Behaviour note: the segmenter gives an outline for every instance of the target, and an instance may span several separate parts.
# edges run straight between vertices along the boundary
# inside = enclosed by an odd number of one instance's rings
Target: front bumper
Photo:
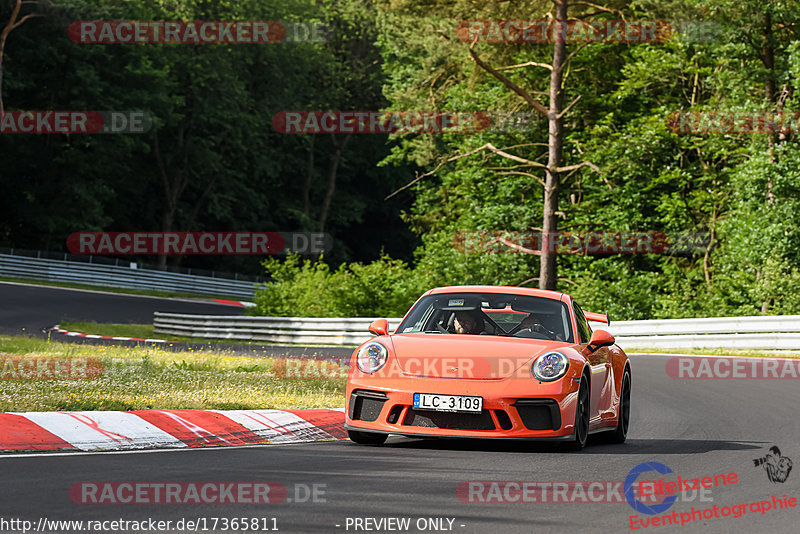
[[[420,378],[409,380],[406,387],[381,387],[380,381],[368,380],[361,382],[352,379],[348,384],[347,397],[346,428],[351,430],[425,437],[539,438],[551,440],[568,439],[574,432],[575,413],[579,383],[567,377],[553,383],[543,384],[528,380],[467,380]],[[413,409],[413,393],[428,393],[482,396],[484,409],[479,413],[461,413]]]

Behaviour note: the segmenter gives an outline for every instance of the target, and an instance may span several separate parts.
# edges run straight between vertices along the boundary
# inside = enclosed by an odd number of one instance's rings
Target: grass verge
[[[67,344],[25,337],[0,336],[0,412],[14,411],[176,409],[242,409],[335,408],[344,406],[345,378],[282,378],[287,361],[280,359],[247,357],[230,355],[223,352],[174,352],[148,347],[134,348]],[[64,364],[64,358],[98,372],[87,372],[86,376],[95,378],[79,378],[80,372],[68,377],[58,372],[56,363]]]
[[[637,353],[652,354],[668,354],[683,355],[687,354],[700,355],[742,357],[771,357],[800,358],[800,352],[776,350],[772,351],[762,350],[747,350],[718,348],[714,349],[709,348],[679,349],[629,348],[625,347],[624,349],[627,354]]]

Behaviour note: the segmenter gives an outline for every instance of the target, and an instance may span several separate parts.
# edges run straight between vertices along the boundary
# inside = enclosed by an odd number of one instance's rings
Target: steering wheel
[[[514,335],[516,337],[520,337],[532,339],[550,340],[554,340],[555,338],[543,332],[537,331],[530,327],[526,327],[517,331]]]
[[[524,328],[520,323],[508,333],[517,337],[522,337],[538,339],[555,340],[558,338],[557,334],[548,329],[540,323]],[[526,332],[531,335],[518,335],[523,332]]]
[[[450,333],[449,331],[441,326],[437,323],[434,323],[434,325],[439,332],[442,333],[446,334]]]
[[[522,324],[520,323],[508,331],[508,335],[514,335],[522,329]]]

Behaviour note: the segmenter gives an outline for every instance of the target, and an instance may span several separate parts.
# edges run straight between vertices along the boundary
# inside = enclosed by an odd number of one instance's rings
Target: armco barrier
[[[145,269],[134,269],[128,267],[0,254],[0,277],[18,278],[84,284],[96,286],[135,289],[141,289],[206,295],[235,297],[244,300],[253,300],[256,284],[252,282]]]
[[[790,316],[758,316],[627,321],[612,322],[611,326],[599,325],[592,327],[603,327],[614,335],[622,347],[649,348],[715,348],[800,351],[800,314]]]
[[[169,334],[200,338],[264,341],[272,343],[289,343],[315,345],[358,345],[371,337],[367,329],[373,318],[315,318],[197,315],[155,312],[154,317],[154,332],[160,334]],[[393,331],[400,324],[401,318],[389,319],[389,330]]]
[[[610,326],[600,323],[591,323],[593,328],[609,330],[622,348],[724,348],[745,349],[800,350],[800,316],[756,316],[752,317],[736,317],[612,322]],[[367,330],[372,318],[310,318],[288,317],[251,317],[157,313],[154,318],[155,332],[203,338],[251,340],[281,343],[344,345],[357,345],[371,337]],[[389,319],[390,331],[394,331],[400,323],[400,318]]]

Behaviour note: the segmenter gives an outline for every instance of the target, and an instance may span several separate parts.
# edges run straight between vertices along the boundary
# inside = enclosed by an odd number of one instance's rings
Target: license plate
[[[472,396],[447,395],[420,393],[415,393],[413,400],[413,407],[417,409],[448,412],[457,412],[480,413],[482,410],[482,397]]]

